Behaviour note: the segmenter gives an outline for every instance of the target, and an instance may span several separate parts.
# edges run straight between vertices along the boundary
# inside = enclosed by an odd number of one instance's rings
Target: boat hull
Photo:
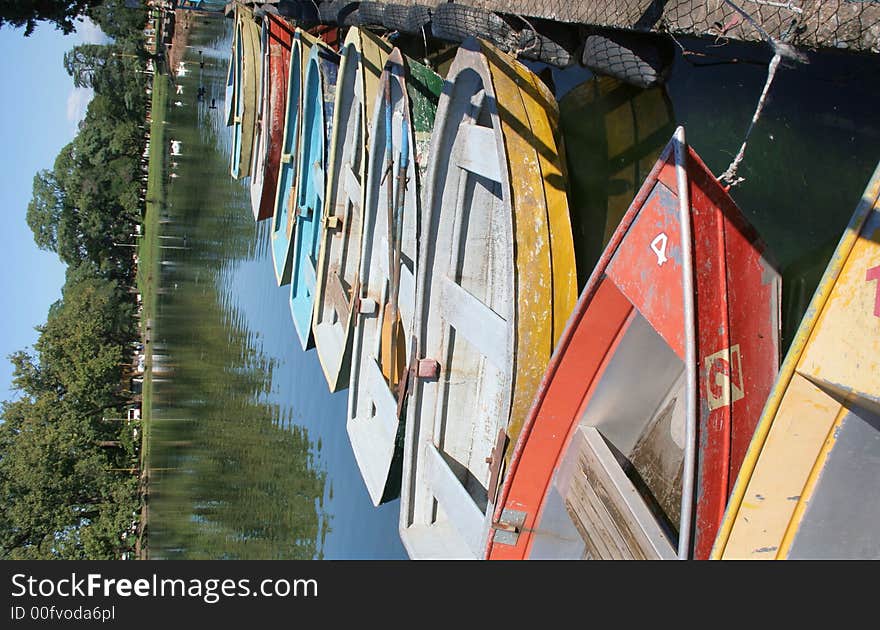
[[[488,44],[469,39],[460,48],[447,77],[432,134],[423,203],[415,327],[418,361],[407,409],[401,496],[400,536],[411,558],[481,558],[504,460],[507,435],[516,433],[576,297],[574,253],[556,135],[557,113],[554,98],[530,71]]]
[[[233,178],[241,179],[250,175],[251,160],[254,144],[260,87],[260,29],[253,20],[252,11],[242,6],[238,6],[237,21],[240,56],[236,67],[239,71],[238,88],[238,95],[235,101],[236,108],[233,123],[233,141],[232,162],[230,171]]]
[[[755,231],[695,153],[678,146],[686,173],[686,194],[678,184],[676,139],[668,145],[614,233],[579,300],[543,380],[513,454],[487,540],[486,557],[493,559],[558,558],[634,558],[673,559],[680,555],[678,531],[694,540],[692,557],[707,558],[729,493],[778,367],[780,279]],[[688,411],[684,403],[692,395],[695,400],[694,476],[695,516],[692,524],[680,521],[687,477]],[[696,319],[688,320],[685,296],[687,275],[693,277]],[[695,381],[690,381],[687,328],[694,326]],[[687,227],[681,226],[681,195],[691,200]],[[685,234],[691,234],[691,248],[684,247]],[[685,251],[693,252],[690,266]]]
[[[878,165],[815,293],[770,396],[742,468],[711,557],[731,559],[863,559],[880,557],[880,539],[875,532],[880,506],[874,489],[880,470],[880,358],[880,170]]]
[[[321,235],[323,231],[323,215],[326,181],[326,162],[333,130],[332,124],[339,56],[321,42],[312,46],[304,79],[300,157],[297,173],[296,213],[294,220],[293,265],[291,275],[289,305],[297,336],[303,349],[313,348],[312,322],[317,281],[317,265]]]
[[[420,164],[411,148],[415,146],[417,135],[433,122],[433,116],[442,83],[436,74],[425,83],[411,73],[416,63],[406,60],[395,48],[385,65],[372,116],[361,253],[353,345],[347,429],[357,463],[372,501],[377,505],[396,498],[400,491],[402,444],[404,425],[400,383],[411,353],[415,303],[420,205]],[[395,263],[398,276],[396,306],[400,322],[393,321]],[[401,172],[405,172],[405,191],[398,206]],[[419,124],[413,114],[417,107],[426,113]],[[399,257],[391,252],[399,242]],[[410,153],[404,165],[401,155]],[[395,208],[389,217],[389,203]],[[391,348],[392,336],[397,347]]]
[[[316,303],[314,313],[313,330],[317,354],[331,393],[349,386],[352,345],[353,300],[357,293],[364,205],[366,201],[366,189],[363,184],[366,180],[369,157],[369,118],[373,113],[381,73],[391,49],[387,43],[366,31],[352,27],[343,46],[337,83],[333,125],[334,132],[328,165],[327,197],[325,207],[325,228],[322,236],[318,261]]]
[[[237,73],[236,68],[236,58],[238,47],[238,30],[236,27],[233,32],[233,38],[231,51],[227,74],[224,101],[224,118],[226,126],[232,126],[234,117]]]
[[[293,28],[279,17],[268,14],[263,23],[262,91],[260,116],[257,123],[258,134],[255,143],[250,189],[252,208],[255,220],[260,221],[273,216],[284,130],[284,123],[286,112],[287,83],[293,34]]]
[[[297,184],[297,174],[300,153],[299,148],[301,132],[302,88],[306,65],[314,39],[306,33],[297,28],[293,37],[288,68],[285,120],[281,148],[273,211],[271,240],[274,270],[277,284],[283,286],[290,283],[293,260],[294,221]]]

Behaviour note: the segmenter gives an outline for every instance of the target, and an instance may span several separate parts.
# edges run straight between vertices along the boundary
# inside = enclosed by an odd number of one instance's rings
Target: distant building
[[[212,12],[222,12],[229,0],[179,0],[178,3],[177,8],[181,9],[201,11]]]

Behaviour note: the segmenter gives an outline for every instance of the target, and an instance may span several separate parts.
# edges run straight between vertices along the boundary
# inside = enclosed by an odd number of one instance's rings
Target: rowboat
[[[316,269],[323,223],[326,160],[332,135],[332,120],[339,61],[339,55],[318,41],[311,49],[303,82],[302,128],[299,149],[300,162],[297,171],[296,213],[293,219],[295,236],[292,249],[293,265],[291,275],[290,309],[296,331],[303,349],[310,349],[314,343],[311,330],[317,278]]]
[[[735,485],[730,504],[712,552],[712,558],[786,559],[864,559],[880,557],[880,538],[877,534],[880,500],[874,490],[880,477],[880,169],[878,165],[815,293],[767,403]]]
[[[559,150],[556,140],[557,111],[554,97],[533,73],[489,44],[471,39],[464,41],[451,65],[438,108],[424,187],[414,329],[414,347],[405,430],[399,531],[410,558],[482,558],[498,484],[505,464],[507,439],[515,440],[577,293],[573,244]]]
[[[226,126],[232,126],[234,118],[233,112],[235,110],[236,82],[238,74],[236,69],[239,63],[240,57],[240,47],[238,41],[238,27],[233,30],[233,37],[232,48],[227,73],[224,103],[224,119],[226,122]]]
[[[369,140],[369,120],[366,115],[374,111],[380,76],[390,50],[387,43],[365,30],[351,28],[342,48],[336,91],[333,125],[334,132],[328,164],[326,201],[324,211],[324,226],[318,259],[313,330],[318,357],[331,392],[347,387],[349,382],[352,342],[352,303],[357,290],[362,232],[362,214],[367,192],[362,183],[366,180]]]
[[[259,83],[257,105],[258,113],[255,120],[255,129],[251,157],[249,190],[252,209],[255,220],[259,220],[262,192],[265,181],[265,157],[269,142],[269,126],[263,123],[269,120],[270,101],[269,86],[269,59],[270,51],[267,20],[263,19],[260,25],[260,48]]]
[[[287,81],[293,30],[284,20],[272,14],[267,14],[262,23],[262,30],[261,105],[257,126],[258,131],[253,153],[250,188],[252,207],[255,219],[259,221],[273,216],[286,108]]]
[[[260,76],[260,29],[253,20],[252,12],[244,6],[238,5],[237,30],[238,49],[236,53],[236,65],[238,92],[235,102],[235,112],[233,120],[233,142],[231,168],[232,178],[241,179],[250,175],[251,158],[254,141],[255,123],[257,114]]]
[[[296,200],[297,173],[301,125],[302,89],[306,64],[315,41],[312,37],[300,29],[296,29],[291,46],[290,61],[288,68],[284,129],[273,212],[272,237],[272,250],[276,280],[280,287],[290,283],[292,269],[293,219]]]
[[[727,500],[778,368],[780,276],[766,256],[764,244],[720,184],[684,140],[684,130],[679,127],[621,221],[587,283],[545,375],[511,459],[487,538],[486,557],[493,559],[557,558],[630,559],[707,558],[722,518]]]
[[[440,78],[422,65],[407,59],[396,48],[390,54],[384,68],[372,114],[361,249],[355,305],[352,361],[347,428],[353,452],[371,499],[376,506],[397,497],[400,491],[404,406],[400,393],[412,344],[415,284],[420,207],[420,183],[427,153],[418,150],[418,137],[432,127],[442,83]]]

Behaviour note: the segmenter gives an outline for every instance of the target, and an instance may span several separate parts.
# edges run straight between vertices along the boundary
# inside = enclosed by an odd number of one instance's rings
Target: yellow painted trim
[[[527,416],[560,332],[574,304],[577,290],[573,243],[568,215],[568,202],[562,182],[561,160],[554,131],[558,124],[558,110],[548,102],[547,93],[537,87],[537,77],[510,56],[481,41],[481,49],[487,60],[494,87],[508,164],[514,235],[516,306],[516,361],[510,417],[507,431],[511,444],[515,443]],[[555,322],[564,310],[569,309],[560,322]],[[555,304],[558,294],[561,304]]]
[[[367,147],[369,147],[369,122],[372,118],[374,112],[376,101],[379,96],[379,87],[381,80],[381,74],[393,47],[385,40],[365,30],[360,30],[360,36],[365,110],[367,114],[365,120],[365,129],[367,136]]]
[[[553,281],[553,336],[551,355],[562,334],[578,299],[577,272],[570,212],[564,173],[564,151],[559,130],[559,110],[555,98],[544,83],[534,73],[528,73],[537,93],[533,96],[527,91],[523,92],[526,108],[532,128],[537,138],[548,145],[557,147],[557,154],[538,150],[541,167],[550,234]]]
[[[711,554],[710,559],[719,559],[723,557],[732,531],[752,477],[780,406],[805,349],[811,339],[820,316],[834,290],[837,281],[857,241],[867,219],[880,199],[880,164],[878,164],[870,181],[810,303],[795,339],[788,352],[770,396],[765,406],[738,476]]]
[[[776,555],[776,559],[784,559],[788,557],[794,539],[814,491],[820,475],[831,451],[837,440],[838,431],[844,419],[848,414],[848,410],[845,406],[841,405],[811,470],[803,489],[800,499],[796,505]]]

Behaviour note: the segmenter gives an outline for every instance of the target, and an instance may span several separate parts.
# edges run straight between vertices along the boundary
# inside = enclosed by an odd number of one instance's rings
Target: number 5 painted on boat
[[[651,243],[651,248],[657,257],[657,264],[662,267],[664,263],[668,261],[666,254],[666,251],[668,243],[668,236],[664,233],[660,233]]]
[[[880,317],[880,266],[867,270],[866,280],[867,282],[878,281],[874,314],[876,317]]]

